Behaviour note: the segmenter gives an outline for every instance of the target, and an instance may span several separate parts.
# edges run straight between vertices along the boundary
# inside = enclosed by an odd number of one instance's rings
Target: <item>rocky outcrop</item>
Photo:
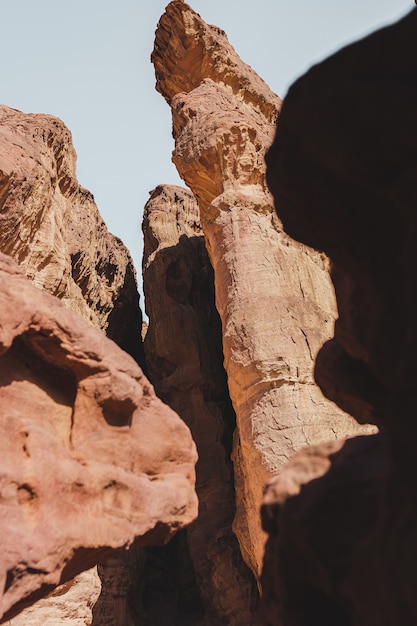
[[[215,275],[216,305],[222,320],[224,359],[230,393],[237,419],[233,456],[237,505],[234,527],[245,560],[257,576],[262,563],[264,538],[258,514],[265,482],[282,468],[295,451],[308,444],[358,432],[355,421],[326,400],[313,380],[313,363],[319,348],[331,335],[335,313],[334,295],[329,277],[326,257],[290,240],[284,232],[273,208],[273,202],[266,184],[264,155],[273,138],[281,101],[248,65],[241,61],[220,29],[206,24],[184,1],[173,0],[159,22],[152,56],[157,78],[157,88],[171,105],[175,143],[173,159],[181,176],[197,198],[208,251]]]
[[[145,208],[143,224],[144,238],[144,253],[143,266],[145,299],[149,325],[145,341],[145,352],[150,378],[159,397],[178,413],[191,430],[199,455],[196,471],[196,489],[199,500],[199,516],[195,523],[183,532],[177,555],[177,579],[184,580],[191,565],[194,593],[188,588],[188,603],[182,602],[173,607],[166,606],[167,616],[161,621],[153,619],[151,624],[179,623],[172,617],[178,609],[177,620],[183,620],[199,607],[199,613],[193,624],[217,625],[223,623],[235,626],[257,624],[257,589],[255,580],[241,557],[237,541],[232,531],[232,523],[235,512],[233,473],[230,457],[235,417],[230,401],[223,363],[220,320],[214,302],[214,279],[200,223],[198,207],[192,193],[179,187],[161,185],[153,191]],[[159,566],[167,570],[172,551],[170,547],[159,551]]]
[[[101,591],[101,582],[97,572],[97,567],[81,573],[73,579],[55,589],[47,598],[38,600],[35,604],[25,609],[11,619],[6,621],[6,626],[81,626],[92,625],[92,611]]]
[[[415,83],[417,75],[416,46],[417,8],[402,20],[346,48],[314,67],[291,87],[285,100],[274,144],[267,155],[268,179],[280,217],[289,235],[330,255],[339,313],[333,338],[319,351],[314,374],[324,393],[361,421],[378,423],[381,432],[371,437],[355,439],[301,451],[267,489],[263,506],[264,524],[269,534],[263,578],[265,624],[273,625],[342,624],[348,626],[373,626],[417,623],[415,562],[417,557],[416,504],[417,473],[415,447],[417,431],[413,417],[417,338],[416,325],[417,285],[414,267],[416,230],[415,199],[417,136],[414,119],[417,102]]]
[[[132,544],[144,545],[166,542],[178,529],[192,521],[198,512],[194,488],[195,447],[187,427],[173,412],[156,398],[152,387],[132,358],[53,297],[33,286],[10,256],[0,255],[0,289],[2,297],[0,388],[1,452],[0,456],[1,476],[1,602],[0,613],[3,623],[22,608],[106,557],[115,549]]]
[[[98,211],[92,194],[77,183],[75,170],[76,156],[70,133],[61,120],[48,115],[28,114],[0,105],[0,251],[13,257],[37,286],[60,298],[64,303],[106,334],[143,365],[143,351],[140,337],[141,327],[141,315],[134,267],[128,251],[119,239],[109,233]]]
[[[143,348],[140,335],[142,320],[134,267],[128,251],[120,240],[109,233],[97,209],[92,194],[77,183],[75,170],[76,156],[69,131],[60,120],[48,115],[29,115],[0,105],[0,250],[12,256],[21,266],[34,283],[60,298],[64,303],[106,334],[131,355],[144,368]],[[43,602],[39,609],[39,623],[43,623],[46,615],[57,623],[72,619],[72,610],[67,611],[75,602],[64,593],[59,593],[56,598]],[[81,577],[82,585],[75,581],[70,593],[74,596],[74,588],[87,598],[88,588],[95,589],[98,575],[91,573],[91,579],[87,584],[87,575]],[[77,614],[90,612],[87,622],[91,619],[91,602],[85,604],[81,597]],[[36,607],[20,619],[36,620]]]

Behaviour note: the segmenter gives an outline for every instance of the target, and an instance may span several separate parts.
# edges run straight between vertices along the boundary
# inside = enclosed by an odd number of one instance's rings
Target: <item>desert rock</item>
[[[326,257],[290,240],[275,213],[265,177],[265,151],[272,142],[281,102],[253,70],[242,62],[220,29],[206,24],[186,3],[174,0],[168,6],[158,25],[153,56],[158,88],[172,108],[175,145],[173,160],[181,176],[197,198],[208,251],[215,275],[216,303],[222,322],[224,356],[230,394],[236,414],[237,424],[233,454],[237,508],[234,525],[244,559],[258,576],[265,546],[259,513],[263,489],[267,481],[282,468],[295,451],[309,444],[358,432],[356,422],[325,399],[313,379],[313,361],[323,342],[331,336],[336,310]]]
[[[101,582],[97,572],[97,567],[90,570],[84,571],[73,579],[56,588],[47,598],[41,599],[5,623],[8,626],[84,626],[93,624],[93,607],[99,596],[101,589]]]
[[[140,338],[141,318],[135,271],[128,251],[118,238],[109,233],[99,213],[92,194],[78,184],[76,177],[76,155],[72,142],[71,134],[62,121],[52,116],[40,114],[28,114],[0,105],[0,251],[13,257],[37,286],[60,298],[64,303],[95,326],[101,329],[143,365],[143,352]]]
[[[267,155],[268,181],[286,231],[298,240],[330,255],[339,313],[332,339],[319,351],[314,374],[324,393],[360,421],[373,421],[381,431],[370,437],[355,437],[335,447],[330,444],[300,452],[266,490],[263,508],[264,524],[269,534],[263,579],[265,624],[271,625],[338,624],[370,626],[417,623],[415,562],[417,557],[416,508],[417,471],[415,451],[414,388],[416,376],[416,333],[417,285],[414,267],[416,230],[415,201],[417,135],[415,123],[417,62],[416,49],[417,9],[412,10],[405,18],[347,47],[311,69],[291,87],[284,102],[274,143]]]
[[[199,500],[199,517],[191,527],[182,532],[185,536],[179,546],[190,556],[178,556],[178,577],[186,578],[186,564],[191,562],[195,580],[195,595],[200,606],[201,617],[198,624],[215,625],[222,623],[238,626],[259,623],[256,615],[258,594],[255,579],[241,557],[238,543],[231,527],[235,511],[235,499],[231,461],[232,437],[235,426],[235,415],[230,401],[223,361],[221,323],[214,302],[214,278],[201,227],[198,207],[192,192],[175,186],[160,186],[153,191],[145,208],[143,224],[144,238],[144,257],[143,264],[146,310],[149,317],[149,326],[145,341],[145,352],[149,375],[158,396],[180,415],[189,427],[200,457],[196,467],[196,489]]]
[[[194,489],[196,453],[188,428],[176,414],[157,399],[153,389],[133,359],[55,298],[35,287],[10,257],[1,254],[0,290],[2,298],[0,415],[1,423],[1,576],[3,592],[0,611],[3,621],[65,581],[108,556],[115,549],[135,543],[142,545],[167,541],[178,529],[192,521],[197,513],[197,501]]]

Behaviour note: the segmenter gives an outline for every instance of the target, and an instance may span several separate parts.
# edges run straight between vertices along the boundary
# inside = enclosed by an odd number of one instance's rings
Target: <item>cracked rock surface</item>
[[[76,178],[76,156],[70,131],[60,119],[44,114],[27,114],[0,104],[0,251],[13,257],[37,286],[60,298],[66,305],[96,327],[101,329],[143,365],[143,352],[140,337],[142,319],[134,267],[128,251],[121,241],[109,232],[98,210],[91,192],[80,186]]]
[[[354,420],[324,398],[313,377],[314,359],[321,345],[331,336],[336,310],[326,257],[290,239],[283,230],[266,183],[264,156],[273,139],[281,101],[252,69],[242,62],[221,29],[209,25],[183,1],[173,0],[158,24],[153,55],[158,89],[171,106],[175,144],[173,159],[180,175],[193,192],[198,202],[206,245],[215,274],[216,305],[222,321],[224,360],[230,394],[236,414],[237,426],[234,439],[233,456],[237,508],[234,525],[244,559],[257,577],[261,569],[265,537],[261,527],[259,510],[265,483],[283,467],[295,451],[306,445],[349,435],[361,430]]]
[[[2,317],[0,331],[0,413],[1,427],[0,458],[1,596],[0,613],[6,621],[22,608],[106,557],[116,548],[167,541],[178,529],[192,521],[197,513],[197,499],[194,491],[196,452],[189,430],[174,412],[156,398],[153,388],[133,359],[55,298],[34,286],[10,257],[0,255],[0,290],[2,302]]]

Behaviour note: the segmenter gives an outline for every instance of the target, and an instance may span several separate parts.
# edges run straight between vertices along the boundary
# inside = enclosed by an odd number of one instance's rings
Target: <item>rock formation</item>
[[[6,622],[6,626],[81,626],[92,625],[92,611],[101,591],[101,581],[97,574],[96,568],[84,572],[56,589],[46,598],[38,600],[35,604],[25,609],[11,619]]]
[[[143,349],[140,335],[142,315],[140,310],[135,271],[129,253],[120,240],[109,233],[97,209],[92,194],[77,183],[75,170],[76,158],[69,131],[60,120],[48,115],[28,115],[1,105],[0,110],[0,249],[13,257],[37,286],[43,288],[60,298],[64,303],[106,334],[128,352],[144,367]],[[72,619],[72,613],[66,608],[73,605],[74,590],[81,591],[85,598],[97,588],[97,574],[91,571],[90,582],[85,574],[71,587],[70,598],[61,592],[50,601],[44,600],[37,616],[35,607],[19,618],[43,624],[46,616],[57,623]],[[80,598],[77,611],[79,615],[89,607]],[[122,555],[119,562],[123,563],[126,557]],[[122,567],[118,577],[123,575]]]
[[[417,9],[412,10],[404,19],[346,48],[314,67],[291,87],[285,100],[275,140],[267,156],[268,179],[279,214],[289,235],[330,255],[339,314],[333,338],[319,351],[314,374],[324,393],[360,421],[372,421],[381,428],[377,435],[309,448],[299,453],[267,489],[263,508],[265,530],[269,532],[263,577],[265,624],[295,626],[333,624],[349,626],[382,626],[417,623],[416,578],[417,541],[416,522],[417,469],[415,460],[414,387],[416,376],[416,337],[417,285],[415,272],[417,132],[415,126],[417,62]]]
[[[133,359],[55,298],[33,286],[10,256],[0,255],[0,290],[2,298],[2,315],[0,331],[1,361],[0,367],[1,473],[1,598],[0,614],[3,622],[30,603],[123,546],[165,542],[180,528],[193,520],[197,512],[197,502],[194,490],[195,447],[188,429],[175,413],[157,399],[152,388]]]
[[[78,184],[75,173],[76,157],[70,133],[61,120],[48,115],[28,114],[0,105],[0,251],[13,257],[37,286],[45,289],[104,332],[143,365],[143,352],[140,337],[141,321],[135,272],[129,253],[120,240],[109,233],[98,211],[91,193]]]
[[[145,341],[145,353],[150,378],[159,397],[178,413],[190,428],[200,457],[196,467],[196,489],[199,500],[199,516],[195,523],[183,532],[185,537],[175,539],[187,553],[178,559],[177,579],[184,579],[187,573],[186,564],[192,563],[195,600],[190,603],[196,617],[194,623],[217,626],[222,623],[236,626],[257,624],[257,589],[255,580],[241,557],[237,541],[232,531],[232,523],[235,511],[233,472],[230,458],[235,417],[230,401],[223,363],[220,320],[214,302],[214,279],[200,223],[198,207],[192,193],[179,187],[161,186],[153,191],[145,208],[143,224],[144,238],[144,257],[143,268],[146,309],[149,319],[149,326]],[[167,615],[173,615],[175,609],[167,605],[165,618],[160,621],[152,620],[152,624],[167,625]],[[171,546],[158,552],[160,560],[166,563],[172,550]],[[189,616],[190,604],[178,603],[183,612],[177,619]]]
[[[222,321],[224,358],[230,393],[237,419],[233,456],[237,507],[234,525],[244,559],[255,574],[259,574],[263,556],[264,540],[259,517],[263,488],[268,479],[279,471],[295,451],[308,444],[355,433],[359,428],[355,421],[325,399],[313,380],[313,362],[319,348],[331,335],[335,313],[334,297],[325,256],[291,241],[283,231],[266,184],[264,155],[273,138],[281,101],[248,65],[241,61],[221,30],[206,24],[185,2],[174,0],[168,6],[158,25],[152,59],[156,70],[157,88],[172,107],[175,144],[173,159],[181,176],[197,198],[208,251],[215,275],[216,305]]]

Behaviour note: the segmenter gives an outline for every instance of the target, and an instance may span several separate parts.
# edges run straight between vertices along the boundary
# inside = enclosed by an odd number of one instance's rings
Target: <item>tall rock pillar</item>
[[[230,393],[237,418],[233,455],[237,504],[234,526],[244,558],[257,576],[262,563],[264,539],[259,512],[265,482],[280,470],[294,452],[305,445],[352,434],[359,428],[353,420],[325,399],[313,380],[313,361],[321,345],[331,336],[335,314],[334,294],[329,277],[326,257],[289,239],[275,213],[265,178],[264,155],[273,138],[281,101],[251,68],[240,60],[223,31],[207,24],[184,2],[175,0],[168,5],[158,25],[152,57],[156,72],[157,88],[171,106],[175,144],[173,160],[181,176],[197,198],[208,251],[215,275],[216,305],[222,321],[224,359]]]
[[[179,581],[188,579],[186,601],[175,605],[182,605],[181,619],[190,618],[190,612],[194,612],[194,622],[205,626],[221,624],[254,626],[260,623],[256,615],[258,596],[255,579],[241,556],[238,543],[232,531],[232,523],[235,512],[235,498],[231,460],[232,436],[235,426],[235,415],[230,401],[223,361],[220,319],[214,303],[213,271],[207,254],[196,201],[191,192],[176,186],[159,186],[152,192],[144,213],[144,287],[149,326],[144,345],[149,375],[159,397],[178,413],[189,427],[197,447],[199,458],[196,469],[196,489],[199,500],[199,517],[177,540],[176,577]],[[159,550],[158,558],[166,571],[172,561],[172,545]],[[167,624],[167,618],[157,620],[153,614],[153,624]],[[156,563],[151,554],[147,564],[151,569]],[[166,610],[172,612],[165,595]]]

